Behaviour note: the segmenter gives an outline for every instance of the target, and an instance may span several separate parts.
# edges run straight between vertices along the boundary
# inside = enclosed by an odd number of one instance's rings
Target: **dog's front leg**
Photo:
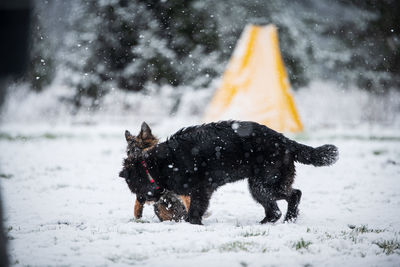
[[[137,219],[141,218],[142,216],[144,205],[144,203],[139,202],[137,198],[135,203],[134,210],[134,218]]]
[[[204,188],[196,188],[198,189],[194,189],[191,193],[190,201],[190,205],[188,213],[188,217],[186,221],[192,224],[197,224],[202,225],[202,217],[206,210],[207,210],[212,192],[211,190],[208,190]]]
[[[190,206],[190,196],[181,195],[180,197],[185,207],[186,211],[188,211]]]

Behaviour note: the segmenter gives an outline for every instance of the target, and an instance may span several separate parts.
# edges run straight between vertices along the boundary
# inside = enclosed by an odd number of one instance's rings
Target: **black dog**
[[[289,203],[285,221],[291,221],[296,219],[298,212],[298,206],[301,196],[301,190],[291,188],[295,174],[295,161],[316,166],[327,166],[335,163],[338,157],[338,149],[332,145],[325,145],[315,148],[300,144],[265,126],[254,122],[230,121],[221,121],[182,129],[173,135],[166,141],[158,144],[148,150],[130,154],[124,161],[123,169],[119,176],[125,178],[131,191],[142,199],[158,201],[164,189],[172,191],[179,195],[186,195],[191,197],[187,221],[193,224],[201,224],[202,217],[208,206],[211,195],[219,187],[225,184],[248,178],[250,191],[254,199],[265,208],[265,217],[260,223],[275,222],[281,217],[281,213],[275,201],[283,199]]]

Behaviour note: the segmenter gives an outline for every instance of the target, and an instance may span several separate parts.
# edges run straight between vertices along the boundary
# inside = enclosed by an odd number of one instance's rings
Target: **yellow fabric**
[[[243,32],[230,61],[223,76],[221,86],[216,92],[209,106],[206,111],[204,119],[207,122],[227,119],[246,120],[250,120],[258,122],[280,132],[299,132],[303,129],[293,98],[290,92],[290,85],[280,52],[277,31],[275,25],[260,26],[248,25]]]

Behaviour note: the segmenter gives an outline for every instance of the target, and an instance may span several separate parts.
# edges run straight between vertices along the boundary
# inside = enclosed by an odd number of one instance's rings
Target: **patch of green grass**
[[[41,136],[41,137],[45,139],[56,139],[58,136],[54,134],[50,133],[46,133]]]
[[[199,251],[202,253],[206,253],[210,251],[210,248],[203,248]]]
[[[14,141],[12,140],[14,140],[13,136],[10,135],[6,133],[0,133],[0,140]]]
[[[295,243],[294,243],[293,247],[297,250],[308,249],[309,247],[312,243],[311,241],[305,241],[302,237],[300,240]]]
[[[116,263],[120,260],[120,257],[118,256],[108,256],[107,259],[111,261],[111,262],[115,264]]]
[[[147,220],[132,218],[134,219],[129,220],[129,222],[142,223],[149,223],[151,222]]]
[[[375,150],[371,152],[373,153],[373,155],[377,156],[382,155],[388,152],[385,150]]]
[[[269,235],[269,232],[264,230],[265,231],[258,231],[260,232],[255,231],[251,231],[243,233],[242,236],[245,237],[250,237],[261,236],[265,236]]]
[[[232,251],[236,252],[243,251],[248,252],[251,247],[254,246],[255,243],[253,242],[249,242],[236,241],[232,242],[226,243],[220,246],[219,249],[222,252],[232,252]]]
[[[60,138],[71,138],[74,136],[67,134],[56,134],[47,132],[42,134],[36,135],[20,135],[22,134],[13,135],[8,133],[2,132],[0,132],[0,140],[13,141],[26,141],[42,139],[47,139],[52,140]]]
[[[0,176],[0,178],[9,179],[11,179],[13,176],[13,174],[9,174],[1,173]]]
[[[368,228],[368,226],[367,225],[363,225],[356,227],[358,226],[352,225],[348,225],[348,227],[353,231],[351,232],[358,233],[362,233],[360,234],[367,233],[380,233],[386,231],[383,229],[376,229]]]
[[[19,135],[13,135],[6,133],[2,132],[4,133],[0,133],[0,140],[13,141],[25,141],[32,138],[31,136],[27,136],[18,134]]]
[[[57,221],[57,224],[60,225],[65,225],[69,226],[71,223],[67,221]]]
[[[334,238],[333,237],[330,233],[326,232],[325,233],[326,238],[330,239]]]
[[[397,240],[382,240],[384,241],[372,242],[376,245],[381,248],[386,255],[388,255],[392,254],[396,252],[396,253],[400,254],[400,242]]]
[[[364,242],[363,241],[364,237],[363,239],[362,234],[373,233],[377,234],[380,233],[387,231],[383,229],[378,229],[368,228],[368,226],[366,225],[357,226],[355,225],[348,225],[348,227],[352,230],[350,231],[341,231],[341,234],[345,240],[350,240],[354,243]]]
[[[148,259],[148,256],[146,256],[138,254],[134,253],[136,254],[133,254],[126,256],[126,260],[127,258],[131,263],[135,263],[139,261],[143,261]],[[117,258],[115,255],[114,258]]]

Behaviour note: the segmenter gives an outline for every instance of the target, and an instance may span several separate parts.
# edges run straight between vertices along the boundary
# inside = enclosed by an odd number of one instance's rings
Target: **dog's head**
[[[150,182],[145,169],[141,164],[140,160],[136,159],[129,155],[124,161],[124,165],[122,170],[119,174],[120,177],[125,179],[129,188],[132,193],[136,194],[137,200],[142,204],[146,201],[158,201],[164,192],[163,188],[159,188],[155,183]]]
[[[141,130],[137,136],[132,135],[127,129],[125,132],[125,138],[128,144],[127,147],[127,152],[128,156],[135,156],[137,157],[142,154],[142,152],[147,150],[151,148],[157,144],[159,140],[153,135],[151,130],[149,126],[144,121],[141,126]]]
[[[141,126],[141,130],[137,136],[132,135],[127,129],[125,132],[125,136],[127,143],[127,157],[123,163],[123,168],[119,175],[120,177],[125,179],[131,191],[136,194],[139,202],[143,203],[146,201],[158,200],[161,195],[161,191],[156,189],[153,184],[149,182],[149,179],[146,173],[146,169],[143,165],[142,160],[143,152],[154,147],[158,143],[158,139],[153,135],[149,126],[144,121]]]

